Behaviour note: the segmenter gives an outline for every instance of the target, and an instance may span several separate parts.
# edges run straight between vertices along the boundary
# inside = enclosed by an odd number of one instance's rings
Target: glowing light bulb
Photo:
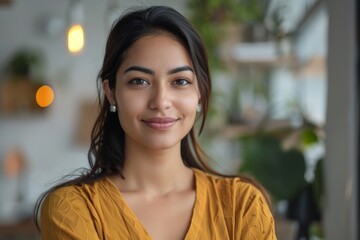
[[[69,30],[68,31],[68,37],[67,35],[68,41],[68,48],[69,52],[73,53],[77,53],[81,51],[83,49],[84,45],[84,33],[83,28],[80,24],[76,24],[72,26],[71,26]]]
[[[37,90],[36,95],[36,101],[39,106],[44,108],[50,106],[53,101],[54,97],[54,93],[51,87],[47,86],[48,85],[43,85]]]

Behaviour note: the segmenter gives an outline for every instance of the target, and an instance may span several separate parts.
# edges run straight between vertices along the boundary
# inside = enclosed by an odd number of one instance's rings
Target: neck
[[[124,175],[125,179],[121,183],[121,188],[126,191],[144,191],[155,195],[168,193],[174,191],[179,191],[187,189],[192,186],[193,180],[193,175],[192,170],[185,166],[181,158],[180,143],[179,144],[169,149],[157,150],[145,149],[143,148],[139,149],[138,145],[131,145],[126,147],[126,151],[124,169]]]

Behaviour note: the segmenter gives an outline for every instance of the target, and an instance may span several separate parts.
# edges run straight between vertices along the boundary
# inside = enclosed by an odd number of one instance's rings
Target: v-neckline
[[[195,180],[195,201],[194,205],[192,209],[192,214],[189,227],[186,233],[184,240],[197,239],[198,233],[201,228],[201,224],[203,219],[205,208],[205,197],[206,191],[205,186],[202,180],[199,171],[201,171],[194,168],[191,168],[193,172]],[[115,194],[112,195],[112,199],[119,207],[119,211],[123,212],[124,216],[133,226],[142,230],[146,234],[149,239],[152,239],[152,237],[147,230],[143,224],[128,204],[120,191],[116,186],[110,179],[108,176],[104,179],[115,189],[107,192],[109,193],[111,192]]]

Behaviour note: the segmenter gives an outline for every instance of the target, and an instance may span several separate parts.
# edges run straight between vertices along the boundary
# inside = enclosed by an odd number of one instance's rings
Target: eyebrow
[[[139,71],[148,74],[154,75],[156,73],[153,70],[145,67],[139,66],[132,66],[128,68],[127,68],[124,73],[126,73],[130,71]],[[172,69],[167,72],[168,75],[174,74],[183,71],[192,71],[190,72],[194,73],[194,71],[191,67],[187,66],[182,66],[180,67],[179,67]]]
[[[182,67],[178,67],[173,69],[169,71],[168,72],[169,76],[170,74],[174,74],[182,71],[192,71],[190,72],[194,73],[194,71],[191,67],[187,66],[180,66]]]

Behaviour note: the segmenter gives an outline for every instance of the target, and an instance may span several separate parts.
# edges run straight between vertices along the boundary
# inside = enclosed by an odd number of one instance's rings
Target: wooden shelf
[[[283,57],[279,57],[274,59],[268,60],[256,60],[258,61],[252,60],[243,60],[237,61],[238,66],[241,67],[251,67],[253,66],[259,68],[266,68],[285,67],[295,67],[298,65],[298,61],[297,60],[294,56],[290,55],[289,56]]]
[[[299,65],[297,58],[290,51],[285,53],[280,53],[279,44],[273,41],[267,41],[269,42],[245,43],[239,42],[230,47],[226,50],[223,58],[228,64],[236,66],[236,68],[252,67],[261,68],[265,68],[290,67],[295,67]]]
[[[41,85],[38,83],[33,82],[30,78],[24,77],[12,77],[5,79],[1,79],[0,86],[0,116],[12,116],[28,114],[37,114],[42,113],[47,110],[39,106],[36,102],[36,92]]]
[[[297,67],[295,71],[296,74],[304,75],[309,76],[325,76],[327,69],[326,62],[326,58],[323,56],[314,56],[309,59],[309,60],[302,64]]]
[[[223,138],[230,139],[234,139],[245,135],[254,134],[260,129],[260,126],[256,124],[236,123],[231,123],[214,131],[214,132],[218,137]],[[263,129],[266,131],[274,131],[278,129],[289,128],[294,128],[289,120],[272,120],[268,122],[267,122]]]

